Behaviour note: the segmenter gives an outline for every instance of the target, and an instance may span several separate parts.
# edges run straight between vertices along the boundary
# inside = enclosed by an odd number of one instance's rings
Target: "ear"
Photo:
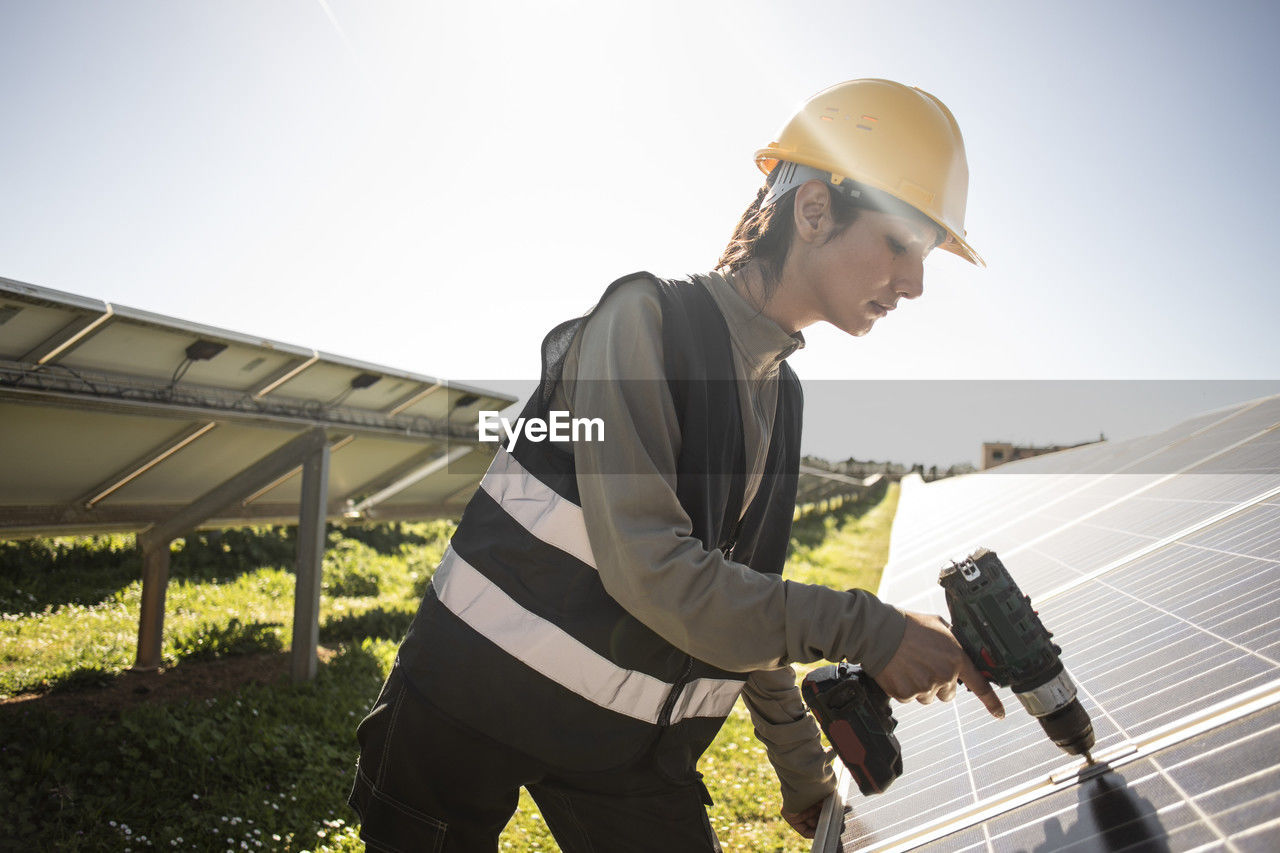
[[[807,242],[817,242],[825,238],[832,225],[829,191],[824,181],[812,180],[803,184],[797,189],[794,207],[795,231],[797,239]]]

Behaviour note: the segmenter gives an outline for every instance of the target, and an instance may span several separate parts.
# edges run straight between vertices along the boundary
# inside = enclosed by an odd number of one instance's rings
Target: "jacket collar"
[[[734,348],[749,372],[750,378],[759,379],[775,371],[780,362],[805,345],[804,337],[799,331],[792,336],[745,300],[735,287],[732,273],[723,274],[714,271],[698,277],[709,292],[726,321]]]

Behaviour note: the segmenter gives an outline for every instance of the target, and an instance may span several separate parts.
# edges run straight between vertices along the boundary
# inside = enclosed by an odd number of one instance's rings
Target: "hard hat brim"
[[[948,238],[939,248],[952,253],[958,256],[980,268],[986,268],[987,264],[981,255],[965,240],[948,231]]]

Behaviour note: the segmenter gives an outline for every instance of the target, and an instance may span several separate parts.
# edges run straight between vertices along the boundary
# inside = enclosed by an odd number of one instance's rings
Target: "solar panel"
[[[1016,810],[990,818],[982,826],[947,838],[948,850],[1118,850],[1221,849],[1229,845],[1238,849],[1275,849],[1266,845],[1274,836],[1266,826],[1280,810],[1280,771],[1268,753],[1280,735],[1280,711],[1274,706],[1227,727],[1222,727],[1100,776],[1058,789]]]
[[[330,518],[340,518],[360,503],[366,517],[416,518],[457,512],[476,485],[490,454],[475,438],[478,411],[505,409],[514,397],[421,375],[0,278],[0,447],[4,448],[0,481],[0,535],[30,535],[140,529],[200,496],[234,473],[312,427],[326,429],[332,454],[328,486]],[[296,520],[301,497],[299,468],[208,520],[209,525]],[[475,451],[393,491],[388,489],[459,446]],[[386,494],[375,506],[367,498],[378,491]]]
[[[885,480],[882,474],[874,474],[864,477],[851,476],[837,471],[828,470],[809,464],[802,464],[799,470],[796,501],[797,507],[802,508],[839,498],[857,498],[865,495],[874,487]]]
[[[998,552],[1059,642],[1098,737],[1093,755],[1110,764],[1108,772],[1082,779],[1076,774],[1084,764],[1060,752],[1014,701],[1004,721],[991,719],[976,701],[963,697],[950,705],[896,706],[905,773],[884,796],[863,799],[846,781],[841,803],[848,813],[828,822],[813,849],[1111,850],[1127,844],[1153,849],[1277,849],[1280,841],[1280,611],[1280,396],[1201,415],[1150,437],[1078,448],[935,484],[904,483],[881,596],[906,608],[946,613],[936,572],[982,544]]]

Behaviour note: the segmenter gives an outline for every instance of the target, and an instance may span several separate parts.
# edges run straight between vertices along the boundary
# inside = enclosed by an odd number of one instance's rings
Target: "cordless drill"
[[[1023,705],[1039,722],[1052,742],[1070,755],[1083,755],[1092,764],[1091,750],[1095,741],[1091,720],[1076,697],[1076,688],[1060,660],[1061,651],[1041,622],[1028,597],[1022,593],[994,552],[981,548],[968,558],[942,569],[939,578],[951,616],[953,634],[980,673],[992,683],[1011,688]],[[814,670],[802,682],[801,691],[808,707],[865,796],[884,791],[902,772],[901,747],[893,733],[898,722],[892,717],[888,696],[860,667],[841,662]]]

